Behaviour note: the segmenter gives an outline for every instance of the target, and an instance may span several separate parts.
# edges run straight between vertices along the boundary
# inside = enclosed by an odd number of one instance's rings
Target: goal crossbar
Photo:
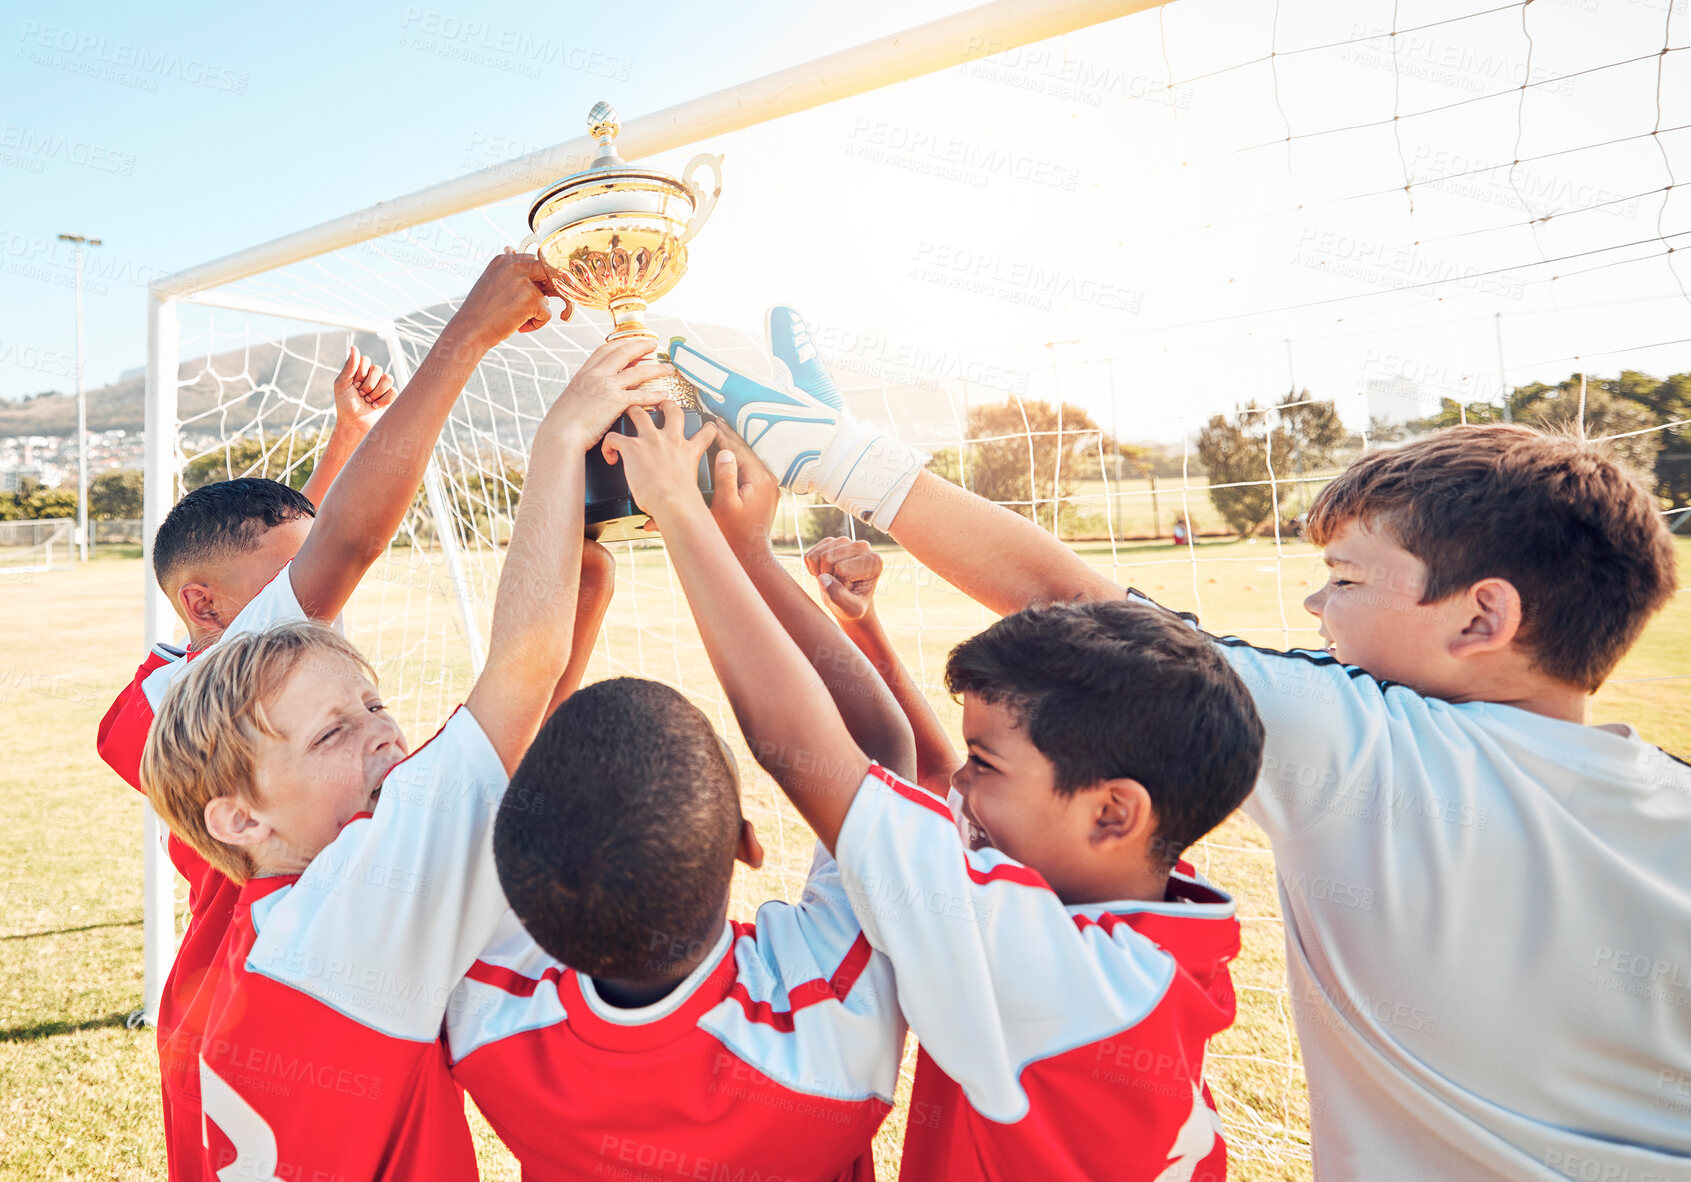
[[[1161,5],[1168,0],[998,0],[623,122],[616,144],[620,154],[630,160],[654,155]],[[150,288],[156,299],[185,295],[527,192],[589,164],[597,147],[591,136],[584,135],[411,193],[156,280]]]

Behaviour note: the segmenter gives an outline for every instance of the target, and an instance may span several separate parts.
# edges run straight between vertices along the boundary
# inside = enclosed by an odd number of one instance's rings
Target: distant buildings
[[[75,436],[54,436],[35,435],[0,437],[0,492],[16,492],[29,479],[49,488],[76,481],[77,449]],[[115,429],[102,432],[90,432],[88,439],[88,466],[90,479],[108,470],[142,467],[143,442],[141,433]]]

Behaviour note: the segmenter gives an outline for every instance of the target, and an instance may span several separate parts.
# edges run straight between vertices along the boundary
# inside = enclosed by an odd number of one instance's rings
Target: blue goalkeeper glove
[[[858,422],[847,410],[822,362],[802,317],[791,307],[776,305],[765,318],[769,355],[748,357],[735,368],[700,351],[681,338],[671,339],[669,352],[675,368],[699,388],[703,406],[739,434],[784,487],[798,493],[816,492],[856,517],[885,530],[889,526],[929,456],[871,424]]]

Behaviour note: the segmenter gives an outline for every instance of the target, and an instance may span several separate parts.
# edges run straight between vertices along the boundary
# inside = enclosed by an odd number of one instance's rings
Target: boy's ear
[[[247,805],[237,797],[228,795],[211,798],[204,807],[204,817],[209,834],[222,844],[243,848],[255,847],[268,839],[272,833],[270,825],[254,816]]]
[[[1523,608],[1519,592],[1508,580],[1494,577],[1480,580],[1463,593],[1462,602],[1468,618],[1459,634],[1448,643],[1448,651],[1453,658],[1464,659],[1501,651],[1513,642],[1521,628]]]
[[[741,819],[736,859],[755,871],[763,866],[765,854],[752,823],[748,820]]]
[[[1156,831],[1156,817],[1149,793],[1139,781],[1128,778],[1104,780],[1093,790],[1096,794],[1090,840],[1095,849],[1119,844],[1148,845]]]
[[[222,630],[224,624],[219,617],[215,595],[207,585],[201,582],[188,582],[178,587],[176,599],[184,619],[189,625],[212,631]]]

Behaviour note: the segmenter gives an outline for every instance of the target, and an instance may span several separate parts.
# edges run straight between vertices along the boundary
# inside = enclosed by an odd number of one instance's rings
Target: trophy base
[[[650,518],[638,505],[630,492],[622,466],[608,464],[597,445],[586,454],[586,503],[584,517],[587,538],[602,542],[657,537],[656,531],[644,528]],[[700,460],[696,475],[698,488],[708,504],[713,496],[710,456],[708,452]],[[690,439],[703,426],[704,420],[697,407],[684,409],[684,433]],[[625,414],[614,427],[618,433],[633,434],[636,428]],[[662,412],[654,410],[651,417],[659,427],[663,422]],[[642,384],[642,390],[654,383]]]
[[[678,372],[672,370],[666,374],[643,382],[637,388],[643,400],[650,395],[658,394],[677,403],[691,415],[698,415],[702,410],[697,386]],[[667,353],[658,353],[658,359],[668,364],[670,359]],[[690,416],[687,434],[690,438],[695,429]]]

